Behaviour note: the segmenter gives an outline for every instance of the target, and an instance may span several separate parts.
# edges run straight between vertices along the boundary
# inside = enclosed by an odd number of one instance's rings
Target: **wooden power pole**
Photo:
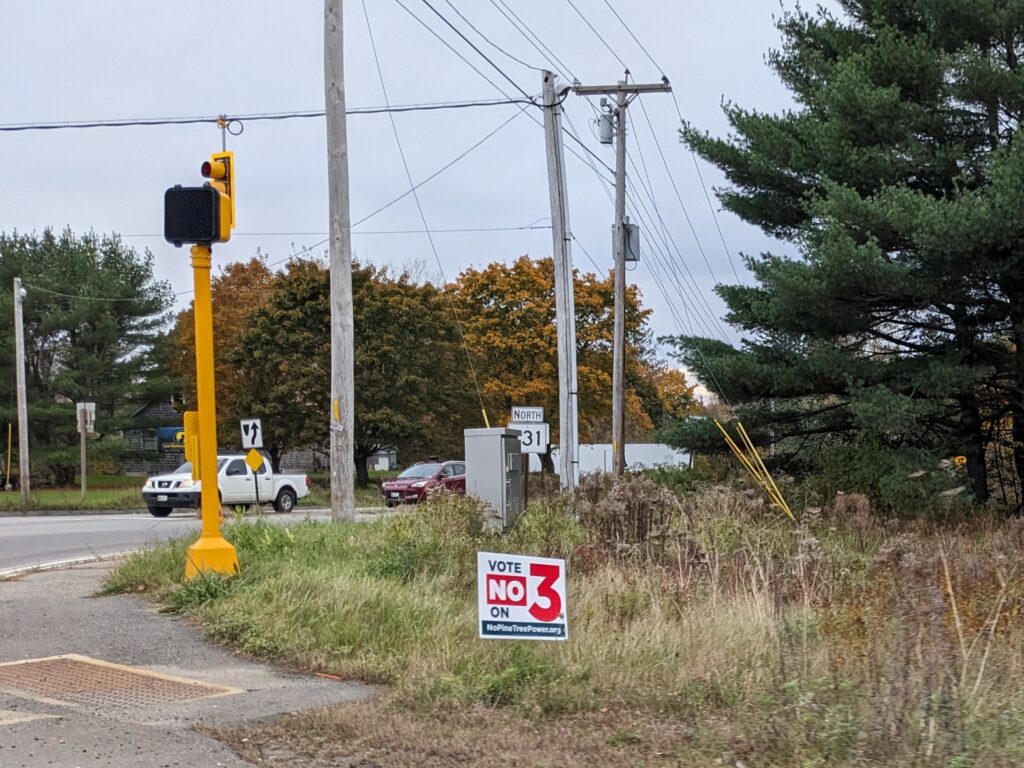
[[[544,119],[553,243],[554,280],[555,285],[559,392],[559,469],[561,488],[571,494],[575,489],[578,477],[578,422],[574,282],[571,248],[571,232],[569,226],[561,119],[561,101],[555,91],[555,75],[548,71],[542,71]]]
[[[625,300],[626,278],[625,268],[627,232],[625,218],[626,176],[626,120],[628,104],[641,93],[671,91],[671,85],[665,80],[657,84],[631,84],[626,81],[619,81],[615,86],[574,86],[573,91],[579,95],[607,95],[615,98],[616,140],[616,180],[615,227],[613,377],[612,441],[613,453],[612,471],[614,475],[621,476],[625,468]]]
[[[325,0],[324,35],[325,92],[328,159],[330,257],[331,392],[330,435],[331,511],[332,520],[355,520],[354,490],[354,339],[351,267],[351,230],[345,94],[344,85],[342,0]]]
[[[20,499],[23,505],[27,505],[30,499],[30,475],[28,433],[28,422],[25,363],[25,349],[22,305],[25,293],[19,277],[15,277],[13,281],[14,316],[16,358],[15,362],[16,374],[18,428],[19,476]]]

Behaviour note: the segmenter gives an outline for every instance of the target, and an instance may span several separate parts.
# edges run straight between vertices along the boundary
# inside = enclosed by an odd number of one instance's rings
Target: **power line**
[[[612,5],[609,0],[604,0],[606,5],[616,17],[622,26],[651,62],[661,75],[665,75],[664,71],[654,59],[645,46],[639,40],[630,27]]]
[[[500,226],[465,228],[449,228],[433,229],[433,233],[474,233],[543,230],[549,230],[551,225],[541,225],[531,224],[519,226]],[[258,236],[265,237],[296,236],[315,236],[328,235],[328,232],[309,231],[305,232],[279,232],[238,232],[232,233],[232,237]],[[401,230],[375,230],[353,231],[352,235],[400,235],[423,234],[426,230],[418,229],[405,229]],[[134,233],[118,235],[123,238],[161,238],[165,235],[158,233]]]
[[[691,148],[690,153],[705,198],[712,214],[712,218],[721,243],[729,261],[732,270],[738,282],[740,281],[731,250],[726,241],[720,224],[718,212],[712,201],[695,152]],[[639,39],[630,26],[617,11],[609,0],[604,0],[606,5],[647,58],[661,74],[665,76],[664,70],[658,63],[647,48]],[[676,94],[674,90],[671,95],[680,125],[684,122]]]
[[[439,17],[442,21],[487,62],[506,80],[527,99],[531,99],[530,95],[518,85],[518,83],[488,57],[442,14],[427,0],[421,0],[433,13]]]
[[[577,78],[571,69],[546,45],[525,21],[520,17],[502,0],[489,0],[492,4],[527,41],[543,56],[547,59],[554,69],[567,80],[564,73],[568,73],[574,82]],[[556,62],[558,67],[553,66]]]
[[[628,73],[629,68],[622,59],[609,44],[601,34],[597,30],[589,20],[579,9],[572,0],[567,0],[568,3],[606,48],[618,61]]]
[[[22,282],[24,288],[70,299],[113,303],[128,302],[136,302],[140,301],[140,296],[128,297],[104,297],[75,294],[70,294],[54,290],[37,285],[32,285]],[[179,296],[193,291],[176,292],[172,295]]]
[[[457,57],[472,69],[500,93],[507,98],[513,98],[455,48],[437,32],[411,10],[400,0],[394,0],[400,7],[446,47]],[[614,174],[613,170],[577,136],[573,136],[563,127],[564,131],[589,155],[596,159],[608,172]],[[533,114],[527,113],[528,117],[538,126],[543,127],[543,123]],[[567,147],[568,151],[582,161],[583,159],[579,153],[571,147]],[[563,98],[567,98],[568,93]]]
[[[536,67],[522,60],[495,43],[488,37],[464,15],[458,9],[450,0],[445,0],[446,4],[480,37],[493,48],[515,62],[529,69],[543,71],[543,67]]]
[[[707,267],[710,275],[716,284],[720,283],[715,274],[688,212],[665,155],[646,109],[642,100],[640,100],[640,106],[658,151],[685,220],[693,236],[703,260]],[[739,283],[739,278],[733,265],[734,275]]]
[[[394,116],[389,113],[389,119],[402,163],[428,240],[443,281],[448,283],[439,255],[434,238],[431,232],[415,186],[401,141]],[[458,314],[453,297],[449,294],[448,299],[466,357],[485,422],[487,421],[486,410],[471,353],[466,340],[463,326]],[[361,0],[370,43],[385,103],[389,102],[386,87],[365,0]],[[437,13],[427,0],[422,1]]]
[[[589,252],[573,232],[571,235],[572,240],[578,245],[595,269],[596,273],[599,275],[603,274],[603,273],[600,267],[592,257]]]
[[[110,119],[0,124],[0,132],[9,132],[122,127],[138,127],[201,124],[226,124],[259,121],[274,121],[325,117],[325,110],[310,110],[232,115],[184,117],[142,118]],[[536,105],[535,101],[528,96],[524,98],[514,98],[410,104],[391,107],[381,106],[348,108],[345,115],[366,115],[465,109],[470,108],[502,106],[513,104]]]

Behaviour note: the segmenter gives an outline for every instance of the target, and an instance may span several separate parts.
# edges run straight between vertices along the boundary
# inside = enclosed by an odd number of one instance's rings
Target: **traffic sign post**
[[[478,552],[478,585],[479,637],[485,639],[567,640],[568,636],[566,589],[566,569],[565,560],[483,552]]]
[[[263,447],[263,434],[260,419],[244,419],[240,421],[241,429],[241,440],[243,450],[248,449],[257,449]]]
[[[254,448],[250,449],[245,458],[245,463],[249,466],[253,473],[254,477],[255,497],[256,507],[258,511],[261,506],[261,502],[259,494],[259,478],[257,473],[264,463],[264,457]]]
[[[77,425],[80,436],[80,474],[81,498],[85,500],[87,493],[87,435],[94,433],[95,407],[95,402],[78,402],[76,406]]]

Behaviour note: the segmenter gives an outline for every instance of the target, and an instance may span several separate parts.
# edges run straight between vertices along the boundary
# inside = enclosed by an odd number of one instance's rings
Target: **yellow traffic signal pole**
[[[194,282],[194,314],[199,435],[199,460],[200,464],[202,529],[200,537],[188,550],[185,574],[187,580],[207,571],[233,575],[240,570],[235,548],[223,538],[220,528],[220,501],[218,493],[217,460],[217,436],[211,290],[211,273],[212,253],[209,245],[195,245],[190,248]]]

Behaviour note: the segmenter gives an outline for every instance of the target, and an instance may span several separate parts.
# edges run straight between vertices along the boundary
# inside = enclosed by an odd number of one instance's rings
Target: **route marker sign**
[[[240,421],[241,428],[242,448],[246,449],[263,448],[263,435],[261,425],[261,419],[256,419],[244,419]]]
[[[479,637],[486,639],[566,640],[568,636],[566,596],[566,569],[565,560],[483,552],[478,552],[478,583]]]
[[[531,454],[546,454],[549,448],[550,440],[550,429],[548,423],[509,423],[508,428],[521,431],[520,440],[522,453]]]

